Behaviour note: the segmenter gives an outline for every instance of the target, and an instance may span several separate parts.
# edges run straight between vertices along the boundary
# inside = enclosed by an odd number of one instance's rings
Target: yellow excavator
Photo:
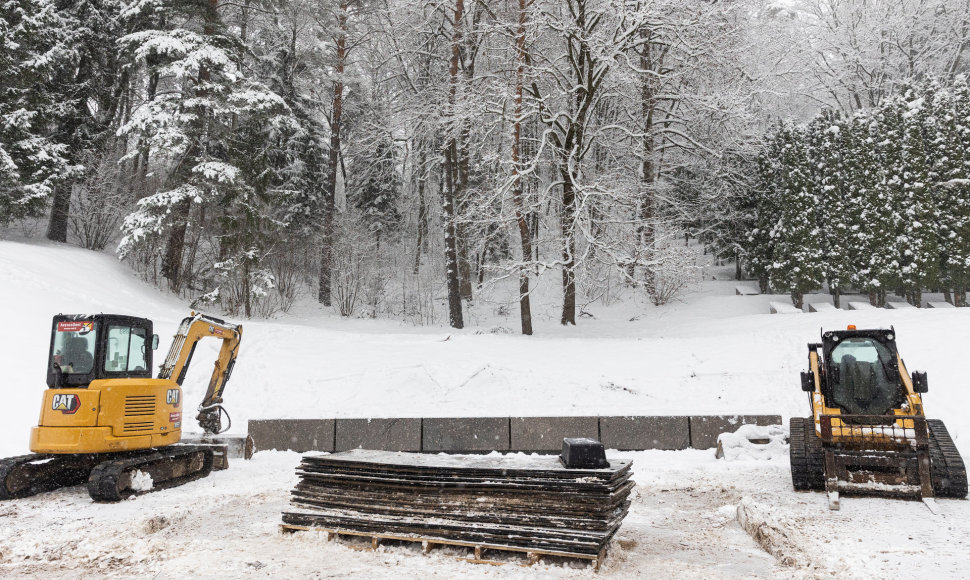
[[[935,497],[965,498],[968,488],[965,466],[942,421],[925,419],[922,397],[928,386],[926,372],[909,373],[897,350],[894,329],[859,330],[851,324],[845,331],[823,331],[820,343],[809,343],[809,370],[801,374],[802,390],[808,393],[813,417],[790,419],[790,461],[794,490],[826,490],[830,509],[839,509],[840,494],[869,495],[921,499],[935,511]]]
[[[222,417],[229,417],[222,405],[222,395],[235,363],[242,334],[242,326],[194,312],[181,323],[157,378],[152,378],[152,355],[159,345],[151,320],[123,315],[56,315],[53,321],[45,391],[38,425],[31,430],[30,447],[32,454],[0,460],[0,499],[12,499],[86,482],[90,496],[97,501],[117,501],[135,494],[179,485],[208,475],[213,468],[212,446],[180,444],[183,416],[182,384],[199,340],[210,336],[223,342],[204,398],[198,409],[197,421],[206,433],[222,433]]]

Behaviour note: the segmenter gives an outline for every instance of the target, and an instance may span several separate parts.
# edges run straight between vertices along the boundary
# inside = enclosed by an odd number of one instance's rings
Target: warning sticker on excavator
[[[52,406],[52,410],[58,411],[59,410],[64,414],[75,414],[79,408],[79,397],[75,394],[55,394],[53,397]]]
[[[174,423],[180,421],[181,417],[181,413],[179,412],[173,412],[175,413],[170,413],[170,422]]]
[[[56,329],[60,332],[78,332],[84,334],[93,331],[93,321],[59,321]]]

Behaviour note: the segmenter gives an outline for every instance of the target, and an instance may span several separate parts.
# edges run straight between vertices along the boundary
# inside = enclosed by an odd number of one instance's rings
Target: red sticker
[[[57,329],[60,332],[77,332],[86,333],[93,330],[93,321],[62,321],[58,322]]]
[[[170,422],[175,422],[180,421],[181,417],[181,413],[179,412],[173,412],[175,413],[170,413]]]

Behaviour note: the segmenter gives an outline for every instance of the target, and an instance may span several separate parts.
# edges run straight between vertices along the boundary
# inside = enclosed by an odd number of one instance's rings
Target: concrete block
[[[790,303],[775,301],[771,301],[769,304],[769,310],[771,314],[795,314],[803,312]]]
[[[887,309],[902,310],[908,310],[915,309],[915,306],[907,302],[887,302],[885,306]]]
[[[281,420],[250,420],[248,426],[249,434],[253,439],[255,451],[274,449],[281,450],[290,450],[298,452],[315,451],[333,452],[334,447],[335,423],[334,419],[285,419]]]
[[[872,310],[876,308],[869,303],[870,302],[859,301],[850,301],[847,305],[847,310]]]
[[[600,434],[602,443],[609,449],[628,450],[659,449],[675,450],[688,448],[690,441],[689,419],[685,416],[628,416],[624,417],[600,417]]]
[[[944,301],[927,301],[927,307],[936,309],[941,308],[945,309],[946,308],[955,308],[954,304]]]
[[[708,449],[716,447],[718,435],[727,432],[734,432],[741,426],[747,424],[753,424],[761,426],[774,425],[780,425],[782,421],[780,415],[726,415],[722,416],[689,416],[690,434],[690,447],[697,449]]]
[[[739,285],[735,287],[735,291],[736,295],[758,295],[761,293],[756,289],[749,286]]]
[[[561,451],[563,437],[599,439],[599,431],[598,418],[593,416],[586,417],[514,417],[510,419],[511,450],[536,452],[541,451]]]
[[[808,312],[812,313],[817,312],[829,312],[837,310],[833,304],[826,302],[821,302],[817,303],[808,303]]]
[[[428,452],[467,452],[496,450],[501,451],[509,451],[509,419],[505,417],[480,417],[476,418],[427,418],[423,420],[423,435],[422,450]]]
[[[392,451],[421,451],[421,418],[390,418],[388,419],[336,419],[336,438],[335,451],[342,451],[359,448]]]

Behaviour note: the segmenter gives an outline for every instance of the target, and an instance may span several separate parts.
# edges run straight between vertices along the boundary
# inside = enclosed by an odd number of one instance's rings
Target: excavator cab
[[[120,315],[92,315],[56,315],[53,320],[47,374],[47,384],[49,388],[87,388],[93,380],[119,378],[151,378],[153,353],[158,345],[158,336],[154,334],[152,320]]]

